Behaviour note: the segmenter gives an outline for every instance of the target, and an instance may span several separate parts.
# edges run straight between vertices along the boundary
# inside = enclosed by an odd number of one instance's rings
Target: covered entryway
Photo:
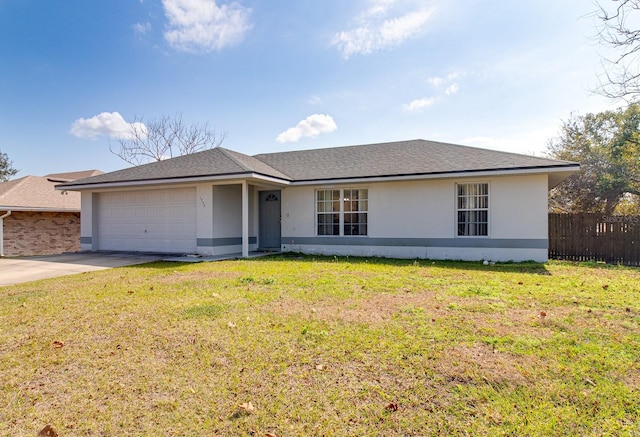
[[[281,246],[281,192],[277,189],[272,191],[260,191],[259,244],[260,250],[280,250]]]
[[[111,192],[100,193],[98,199],[97,217],[98,231],[98,250],[115,250],[170,253],[195,253],[197,249],[196,228],[196,188],[175,188],[165,189]]]

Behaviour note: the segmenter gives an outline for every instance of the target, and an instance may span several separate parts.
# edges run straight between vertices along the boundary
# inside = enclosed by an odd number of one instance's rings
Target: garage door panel
[[[195,188],[172,189],[124,192],[101,193],[98,202],[98,244],[100,250],[120,250],[194,253],[196,249],[196,197]]]

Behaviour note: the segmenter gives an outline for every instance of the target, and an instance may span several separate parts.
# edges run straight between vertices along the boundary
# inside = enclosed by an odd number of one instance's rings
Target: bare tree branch
[[[640,98],[640,29],[635,27],[640,27],[640,0],[610,0],[606,2],[597,2],[598,11],[594,14],[599,23],[597,38],[599,43],[612,49],[614,54],[613,58],[603,57],[601,67],[602,71],[599,75],[599,85],[596,90],[600,94],[615,100],[621,99],[629,103],[637,102]]]
[[[128,163],[136,166],[147,163],[193,153],[220,146],[224,140],[225,135],[217,136],[215,131],[210,130],[207,123],[201,125],[195,124],[188,125],[183,121],[182,114],[177,114],[173,117],[163,115],[159,118],[146,121],[139,117],[135,118],[128,135],[118,139],[116,145],[109,144],[110,151]]]

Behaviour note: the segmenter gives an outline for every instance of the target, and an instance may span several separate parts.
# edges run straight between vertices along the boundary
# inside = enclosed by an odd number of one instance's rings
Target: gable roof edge
[[[56,185],[55,189],[61,191],[65,190],[78,191],[107,188],[128,187],[142,187],[149,186],[168,185],[178,183],[184,184],[191,183],[197,183],[211,181],[225,181],[245,179],[258,179],[284,185],[290,185],[291,181],[254,171],[249,170],[243,172],[214,175],[186,176],[181,177],[131,180],[74,184],[73,182]]]
[[[579,164],[572,163],[560,165],[544,167],[533,167],[490,169],[466,170],[447,172],[441,172],[372,176],[345,178],[333,178],[298,180],[291,181],[292,186],[327,184],[384,182],[438,179],[446,179],[464,177],[473,177],[502,176],[532,174],[547,174],[569,172],[573,172],[579,170]]]
[[[222,147],[217,147],[219,151],[223,153],[227,158],[234,162],[234,163],[245,171],[252,171],[248,167],[234,156],[233,155],[230,150]]]

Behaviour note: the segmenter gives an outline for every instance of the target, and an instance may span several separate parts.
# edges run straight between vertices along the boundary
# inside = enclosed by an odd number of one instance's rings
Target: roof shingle
[[[75,184],[95,184],[117,182],[129,182],[164,179],[175,179],[214,176],[236,176],[254,172],[287,180],[287,176],[252,157],[218,147],[195,153],[182,156],[124,169],[72,182]]]
[[[138,183],[146,181],[215,176],[237,177],[253,173],[280,179],[284,182],[296,182],[405,176],[445,175],[469,172],[515,170],[532,170],[565,168],[574,172],[578,164],[570,162],[418,139],[406,141],[262,154],[251,156],[219,147],[196,153],[104,174],[64,184],[72,189],[104,183]]]
[[[255,155],[256,158],[287,174],[295,181],[306,181],[339,179],[440,174],[481,171],[494,171],[498,170],[553,167],[576,164],[568,162],[511,153],[424,140],[406,141],[287,152]]]
[[[35,210],[58,211],[80,211],[81,197],[80,193],[71,191],[58,191],[54,188],[62,181],[68,181],[80,177],[101,173],[97,170],[52,174],[43,177],[35,176],[26,176],[21,178],[0,183],[0,210]]]

